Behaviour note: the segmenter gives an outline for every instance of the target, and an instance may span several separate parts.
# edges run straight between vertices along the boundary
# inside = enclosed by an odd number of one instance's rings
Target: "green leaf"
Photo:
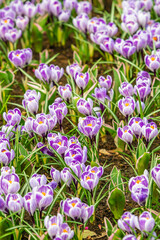
[[[10,225],[8,220],[7,219],[4,221],[1,220],[4,218],[0,217],[0,239],[3,240],[10,240],[11,238],[11,234],[13,233],[7,233],[7,229],[11,226],[8,225]]]
[[[149,159],[150,161],[150,153],[147,152],[145,153],[140,157],[138,159],[136,163],[136,167],[138,171],[138,173],[139,175],[143,174],[143,173],[145,169],[148,169]]]
[[[96,235],[96,233],[92,231],[88,230],[84,230],[82,234],[83,239],[86,238],[91,237]]]
[[[125,204],[125,196],[123,192],[119,188],[115,188],[109,195],[108,200],[108,204],[110,209],[114,215],[115,219],[119,219],[122,215],[124,210]]]

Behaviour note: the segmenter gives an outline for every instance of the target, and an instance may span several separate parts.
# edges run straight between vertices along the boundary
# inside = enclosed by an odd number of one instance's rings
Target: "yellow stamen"
[[[154,126],[151,126],[152,129],[154,129]]]
[[[95,171],[93,170],[90,172],[95,173]]]
[[[151,60],[154,61],[155,59],[155,57],[151,57]]]
[[[8,20],[4,20],[5,23],[8,23]]]
[[[129,103],[125,103],[125,106],[129,106]]]
[[[45,196],[47,194],[44,192],[42,192],[42,195]]]
[[[58,225],[56,223],[52,223],[54,224],[50,224],[53,225]]]
[[[126,132],[127,132],[127,130],[123,131]]]
[[[138,121],[135,121],[135,123],[138,123]]]
[[[87,126],[92,126],[92,124],[87,124]]]
[[[74,157],[76,155],[74,154],[71,156]]]
[[[74,203],[70,204],[74,207],[75,207],[76,203]]]
[[[6,152],[6,150],[3,150],[2,153]]]
[[[87,180],[91,179],[88,175],[86,179]]]
[[[63,143],[59,142],[58,141],[58,145],[61,145]]]
[[[156,41],[159,39],[155,36],[154,38],[153,36],[153,40]]]
[[[137,185],[138,184],[142,182],[139,180],[136,181]]]
[[[65,228],[63,231],[64,233],[68,233],[68,232]]]
[[[43,124],[43,121],[40,121],[39,124]]]
[[[9,181],[10,185],[12,182],[13,181]]]

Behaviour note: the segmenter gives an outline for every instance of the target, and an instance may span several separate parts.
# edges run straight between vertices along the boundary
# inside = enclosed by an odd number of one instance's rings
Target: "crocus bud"
[[[67,22],[69,20],[71,13],[69,10],[62,10],[59,15],[58,18],[59,21],[62,22]]]
[[[71,172],[70,174],[70,169],[68,168],[64,168],[61,172],[61,177],[62,181],[66,183],[67,187],[68,185],[69,187],[73,179]]]
[[[88,72],[84,73],[79,73],[78,71],[75,75],[75,81],[78,87],[82,90],[84,90],[86,87],[88,83],[90,76]]]
[[[9,29],[6,33],[5,36],[6,40],[7,40],[13,43],[17,41],[15,40],[17,40],[21,37],[22,33],[22,31],[15,28],[11,28],[13,29]]]
[[[132,232],[135,228],[135,217],[136,219],[135,215],[134,215],[129,212],[125,212],[122,216],[121,219],[118,220],[118,227],[124,231],[127,231],[128,233],[132,233]]]
[[[100,85],[102,88],[106,88],[107,92],[111,87],[112,83],[112,77],[109,75],[105,76],[107,77],[101,76],[100,76],[98,80]]]
[[[68,138],[64,136],[62,136],[59,132],[58,134],[54,133],[49,133],[47,136],[48,141],[51,148],[51,149],[53,148],[58,154],[63,155],[67,149],[68,145]]]
[[[84,115],[88,116],[92,114],[93,102],[89,97],[87,100],[81,98],[81,99],[78,100],[77,104],[77,108],[80,113]]]
[[[46,184],[47,183],[47,179],[45,175],[43,173],[42,175],[38,174],[33,174],[29,181],[30,185],[32,189],[36,187],[38,187]]]
[[[60,1],[56,0],[51,0],[49,4],[49,9],[50,13],[57,17],[58,17],[60,13],[62,10],[62,5]]]
[[[76,10],[77,14],[85,13],[88,14],[91,12],[92,8],[92,6],[90,2],[86,1],[81,1],[80,3],[79,1],[76,7]]]
[[[62,77],[64,73],[64,69],[59,67],[60,66],[56,66],[52,64],[49,68],[50,68],[50,80],[57,83]]]
[[[33,216],[35,211],[36,211],[37,206],[36,201],[34,197],[32,192],[29,192],[24,196],[23,201],[23,205],[25,209],[29,214]]]
[[[157,126],[154,122],[151,122],[147,124],[143,127],[143,134],[147,142],[147,144],[150,140],[158,135],[158,131]]]
[[[150,212],[146,211],[144,211],[139,217],[139,219],[137,216],[135,223],[136,227],[142,232],[151,232],[153,229],[155,225],[155,221]],[[145,236],[148,234],[144,233]]]
[[[118,137],[125,142],[129,144],[131,144],[133,140],[133,133],[132,129],[128,126],[125,126],[122,128],[119,127],[117,131]]]
[[[20,30],[24,31],[29,22],[29,18],[27,16],[23,17],[21,16],[17,16],[16,20],[16,24],[17,28],[22,29]]]
[[[49,84],[50,83],[51,73],[49,66],[47,64],[41,63],[38,68],[38,69],[35,70],[35,75],[37,78],[45,83]]]
[[[128,126],[130,126],[132,130],[132,131],[136,137],[137,138],[141,138],[142,136],[142,129],[144,125],[145,127],[145,125],[141,118],[137,117],[139,118],[132,117],[134,118],[131,118],[128,124]]]
[[[51,116],[55,115],[57,116],[57,120],[60,125],[62,125],[63,120],[66,115],[67,115],[68,111],[66,104],[63,102],[56,102],[56,101],[51,105],[49,107],[49,111],[51,115]]]
[[[142,100],[142,103],[149,94],[150,94],[151,90],[150,86],[149,85],[145,83],[142,83],[138,85],[135,85],[134,90],[134,92],[137,96],[137,92],[139,94],[141,102]]]
[[[133,84],[131,84],[127,82],[124,82],[121,84],[121,88],[120,86],[119,89],[120,94],[124,96],[125,97],[129,97],[133,95],[134,93],[134,89],[132,85]]]
[[[45,209],[52,203],[53,199],[53,191],[51,187],[47,185],[43,185],[41,186],[33,189],[33,195],[37,204],[38,209],[41,211]]]
[[[87,25],[89,18],[87,14],[85,13],[81,13],[81,14],[77,16],[77,17],[73,19],[73,24],[76,28],[85,33],[87,32]]]
[[[159,188],[160,188],[160,164],[159,164],[153,168],[151,172],[152,176],[153,179]]]
[[[114,49],[114,40],[112,38],[108,37],[107,37],[104,39],[103,40],[100,44],[100,48],[104,51],[110,53],[111,55]]]
[[[61,96],[65,101],[69,102],[70,99],[72,94],[72,90],[70,85],[68,84],[64,85],[66,86],[60,86],[58,87],[58,91]]]
[[[136,104],[136,108],[138,113],[140,114],[140,104],[141,104],[142,110],[142,112],[145,108],[145,106],[144,102],[141,102],[139,105],[139,101],[137,101]]]
[[[125,116],[129,116],[134,112],[135,106],[135,102],[133,98],[131,97],[125,97],[127,98],[120,99],[118,102],[118,107],[121,113]]]
[[[18,192],[20,188],[19,179],[18,175],[14,173],[10,173],[12,174],[7,174],[6,176],[2,176],[0,180],[0,182],[1,188],[4,194],[6,195],[10,193],[12,193],[13,194]]]
[[[22,103],[23,105],[28,111],[29,112],[35,115],[37,113],[39,106],[39,101],[37,101],[37,99],[33,96],[29,97],[27,100],[23,100]]]
[[[37,12],[37,10],[36,6],[32,3],[28,1],[24,4],[24,6],[23,11],[26,16],[31,19],[32,18],[34,17]]]
[[[143,27],[144,28],[145,28],[147,24],[150,20],[150,12],[138,11],[137,17],[139,25]]]
[[[61,182],[61,175],[60,171],[52,167],[50,171],[50,174],[53,180],[58,184]]]
[[[8,209],[9,210],[13,212],[20,212],[23,206],[23,199],[21,195],[19,194],[8,194],[6,197],[6,205]]]

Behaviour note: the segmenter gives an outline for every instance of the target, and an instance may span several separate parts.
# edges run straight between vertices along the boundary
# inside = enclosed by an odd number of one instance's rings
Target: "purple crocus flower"
[[[62,5],[60,1],[56,0],[53,0],[49,1],[49,12],[55,16],[58,17],[60,13],[62,10]]]
[[[87,14],[85,13],[81,13],[81,14],[77,16],[77,17],[73,19],[73,24],[76,28],[85,33],[87,32],[87,25],[89,18]]]
[[[8,194],[6,197],[6,205],[8,209],[9,210],[13,212],[20,212],[23,206],[23,199],[21,195],[19,194]]]
[[[121,49],[120,52],[125,58],[128,58],[135,53],[136,49],[136,48],[133,43],[132,41],[128,40],[127,40],[123,42],[120,49]]]
[[[46,147],[43,143],[39,142],[38,144],[37,142],[37,147],[41,149],[40,150],[42,153],[50,156],[53,157],[55,156],[53,152]]]
[[[117,52],[122,55],[122,47],[125,42],[123,39],[119,38],[117,38],[114,43],[114,50]]]
[[[151,172],[152,176],[153,179],[159,188],[160,188],[160,164],[159,164],[153,168]]]
[[[78,87],[82,90],[84,90],[86,87],[88,83],[90,76],[88,72],[84,73],[79,73],[78,71],[75,75],[75,81]]]
[[[135,177],[133,177],[130,179],[128,184],[129,188],[130,191],[133,192],[138,188],[139,188],[143,187],[148,188],[149,182],[147,174],[145,174]]]
[[[5,36],[6,40],[7,40],[13,43],[17,41],[15,40],[17,40],[21,37],[22,33],[22,31],[15,28],[11,28],[13,29],[8,29],[8,30],[5,34]]]
[[[139,25],[143,27],[144,28],[145,28],[147,24],[150,20],[150,16],[151,18],[150,13],[151,12],[145,12],[140,10],[139,12],[138,10],[137,17]]]
[[[30,19],[34,17],[37,12],[37,7],[32,3],[28,1],[24,4],[23,11],[24,15],[26,15],[29,19],[30,17]]]
[[[92,11],[92,6],[90,2],[86,1],[81,1],[80,3],[79,1],[76,7],[76,10],[77,14],[85,13],[88,14]]]
[[[0,195],[0,211],[5,212],[6,208],[6,203],[3,197]]]
[[[66,68],[66,72],[70,75],[72,76],[73,79],[74,77],[77,72],[81,72],[82,69],[81,68],[77,63],[73,63],[72,65],[68,65]]]
[[[154,8],[154,10],[159,17],[160,15],[160,2],[158,1],[156,1],[156,3],[153,8]]]
[[[121,113],[126,117],[130,116],[134,111],[135,107],[135,102],[133,98],[131,97],[125,97],[127,98],[120,99],[118,102],[118,107]]]
[[[95,93],[91,95],[96,98],[98,100],[99,100],[104,103],[106,98],[107,99],[109,100],[109,96],[107,94],[107,89],[103,87],[101,88],[95,88],[94,92]]]
[[[10,147],[9,140],[5,138],[1,138],[3,139],[0,139],[0,149],[4,148],[5,149],[9,148],[10,150]]]
[[[50,80],[57,83],[61,78],[62,77],[64,73],[64,69],[63,68],[59,68],[59,66],[56,66],[52,64],[49,68],[50,68]]]
[[[141,103],[142,111],[145,109],[145,105],[144,102],[139,103],[139,101],[137,101],[136,104],[136,108],[138,113],[140,114],[140,105]]]
[[[116,23],[110,22],[109,22],[106,27],[107,27],[108,35],[110,37],[112,37],[116,35],[118,31],[118,27],[114,24]]]
[[[72,89],[70,85],[68,84],[64,85],[66,86],[60,86],[58,87],[58,91],[61,96],[65,101],[69,102],[70,99],[72,95]]]
[[[71,162],[76,161],[74,162],[79,162],[81,165],[81,163],[85,163],[87,159],[87,147],[85,146],[84,145],[83,150],[79,145],[75,144],[71,144],[73,145],[70,145],[68,150],[65,153],[64,159],[66,163],[66,164],[70,166]]]
[[[15,27],[14,26],[14,22],[12,18],[8,17],[0,19],[0,24],[5,26],[9,28],[8,29]]]
[[[124,231],[127,231],[128,233],[132,233],[132,232],[135,228],[135,219],[136,219],[135,215],[134,215],[129,212],[125,212],[122,216],[121,219],[118,220],[118,227]]]
[[[51,187],[47,185],[43,185],[41,186],[33,189],[33,195],[37,204],[38,209],[41,211],[45,209],[52,203],[53,199],[53,191]]]
[[[80,113],[84,115],[88,116],[92,114],[93,102],[89,97],[87,100],[86,100],[82,98],[78,100],[77,103],[77,108]]]
[[[29,181],[30,185],[32,189],[36,187],[37,187],[47,184],[47,179],[45,175],[43,173],[42,175],[38,174],[33,174]]]
[[[49,106],[49,111],[51,115],[52,116],[56,114],[57,118],[57,120],[61,127],[64,117],[67,115],[68,111],[66,104],[63,102],[59,102],[55,100],[55,102],[53,104]]]
[[[129,126],[125,126],[122,128],[119,127],[117,130],[118,137],[125,142],[129,144],[131,144],[133,140],[133,134],[132,130]]]
[[[17,67],[21,67],[22,68],[26,65],[27,65],[31,62],[32,58],[32,50],[29,48],[25,49],[23,49],[9,52],[8,57],[11,62]]]
[[[100,85],[102,88],[106,88],[107,92],[111,87],[112,83],[112,77],[109,75],[105,76],[107,77],[101,76],[100,76],[98,80]]]
[[[15,0],[11,2],[10,5],[11,9],[15,12],[16,12],[17,15],[21,15],[23,12],[23,2],[20,0]]]
[[[54,149],[56,152],[62,156],[65,152],[67,150],[68,144],[68,138],[64,136],[62,136],[59,132],[58,134],[54,133],[49,133],[47,137],[50,147]]]
[[[3,163],[4,165],[8,165],[14,158],[15,157],[15,153],[13,149],[12,148],[10,152],[7,148],[3,148],[1,149],[0,150],[0,163]]]
[[[87,28],[88,32],[91,33],[96,33],[98,31],[102,30],[107,29],[105,20],[102,18],[92,17],[94,18],[92,18],[88,21]]]
[[[73,179],[71,172],[70,174],[70,169],[68,168],[64,168],[61,172],[61,177],[62,181],[66,183],[67,187],[68,185],[69,187]]]
[[[140,206],[144,206],[147,198],[149,195],[149,189],[145,187],[139,187],[137,186],[135,190],[132,192],[131,191],[131,196],[133,200],[133,201],[137,202]]]
[[[68,216],[75,220],[77,220],[79,219],[84,223],[91,217],[94,211],[94,206],[89,206],[86,204],[82,203],[80,199],[78,198],[73,198],[71,199],[67,199],[63,201],[61,201],[61,207],[64,213]]]
[[[103,40],[100,44],[100,48],[104,51],[110,53],[111,55],[114,49],[114,40],[112,38],[108,37],[107,37],[104,39]]]
[[[77,7],[78,2],[76,1],[78,0],[64,0],[63,3],[65,9],[71,10]]]
[[[149,122],[151,123],[147,123],[143,128],[143,132],[142,132],[145,138],[147,143],[153,138],[157,136],[158,135],[158,131],[157,126],[154,122]]]
[[[32,192],[28,192],[23,198],[23,205],[25,210],[32,216],[33,216],[35,211],[36,211],[37,205],[34,197]]]
[[[29,18],[27,16],[23,17],[21,16],[17,16],[16,20],[16,24],[17,28],[22,29],[20,30],[24,31],[29,22]]]
[[[88,116],[85,118],[79,118],[78,128],[81,133],[83,133],[83,134],[91,139],[96,136],[100,129],[102,125],[102,119],[101,117],[97,118],[92,116]]]
[[[71,13],[69,10],[62,10],[59,15],[58,18],[59,21],[62,22],[67,22],[69,20]]]
[[[145,236],[148,235],[144,232],[151,232],[153,229],[155,225],[155,221],[150,212],[146,211],[145,211],[138,217],[140,218],[136,217],[135,225],[142,233],[143,231]]]
[[[124,240],[137,240],[137,239],[134,235],[130,234],[126,235],[123,239]]]
[[[152,0],[141,0],[140,4],[141,2],[141,7],[140,5],[141,9],[143,9],[145,11],[150,11],[152,7],[153,3]]]
[[[90,191],[94,191],[93,190],[97,185],[99,181],[99,177],[94,172],[90,171],[84,171],[81,176],[81,178],[80,182],[82,187]]]
[[[141,138],[142,136],[142,129],[144,125],[145,127],[145,125],[141,118],[137,117],[132,117],[134,118],[131,118],[128,124],[132,130],[132,131],[136,137],[137,138]]]
[[[7,174],[6,176],[2,176],[0,180],[0,182],[1,188],[4,194],[6,195],[10,193],[16,193],[18,192],[20,188],[19,179],[18,175],[14,173],[10,173],[12,174]]]
[[[160,59],[157,55],[151,54],[153,55],[146,55],[144,59],[146,65],[150,70],[154,72],[158,69],[160,68]]]
[[[96,174],[98,177],[99,179],[103,174],[104,170],[103,167],[92,167],[89,165],[88,165],[85,170],[86,171],[90,172],[91,173]]]
[[[142,84],[143,86],[143,82],[144,83],[149,86],[151,85],[151,78],[146,77],[138,76],[136,80],[136,84],[137,86]]]
[[[13,11],[11,7],[7,6],[7,7],[2,8],[4,9],[0,9],[0,18],[11,17],[9,18],[15,19],[16,13],[17,12]]]
[[[61,175],[60,171],[52,167],[50,171],[50,174],[53,180],[58,184],[61,182]]]
[[[74,234],[74,231],[70,229],[70,228],[67,223],[63,223],[60,227],[59,230],[58,237],[55,238],[55,240],[62,239],[68,239],[68,240],[73,238]]]
[[[83,163],[81,164],[80,165],[79,161],[71,161],[69,164],[70,169],[72,169],[72,170],[77,177],[80,178],[82,174],[82,173],[85,169],[85,165]],[[78,182],[76,181],[78,180],[73,177],[76,182]]]
[[[31,138],[32,136],[33,138],[33,127],[34,119],[32,117],[28,117],[25,122],[24,128],[25,126],[25,132],[27,132]]]
[[[49,84],[50,82],[51,76],[51,72],[49,66],[47,64],[41,63],[38,68],[38,69],[35,70],[35,75],[37,78],[45,83]]]
[[[26,101],[25,98],[22,102],[23,105],[28,111],[29,112],[35,115],[37,113],[39,106],[39,101],[37,101],[37,99],[33,96],[29,97]]]
[[[59,231],[59,229],[63,222],[63,218],[61,214],[60,215],[59,212],[57,216],[52,216],[54,217],[49,218],[49,216],[46,216],[44,220],[44,224],[47,229],[47,231],[51,239],[55,239],[55,238]]]
[[[1,169],[1,178],[3,176],[4,177],[9,174],[10,174],[14,173],[15,175],[15,168],[12,166],[11,168],[7,166],[3,167]]]
[[[140,100],[143,102],[148,95],[150,94],[151,90],[150,86],[144,82],[145,83],[142,83],[137,85],[136,84],[134,88],[134,92],[137,96],[137,91],[140,97]]]
[[[127,82],[123,82],[119,88],[119,90],[120,94],[124,96],[125,97],[129,97],[133,95],[134,94],[134,90],[132,84],[131,84]]]
[[[94,33],[91,33],[90,35],[90,39],[95,43],[99,45],[103,42],[103,40],[107,38],[108,36],[108,31],[106,29],[106,25],[104,25],[105,27],[105,29],[103,29],[99,30]]]
[[[138,30],[139,26],[138,22],[136,20],[135,22],[133,18],[129,18],[125,20],[127,21],[126,22],[122,22],[121,25],[122,29],[126,32],[132,35]]]

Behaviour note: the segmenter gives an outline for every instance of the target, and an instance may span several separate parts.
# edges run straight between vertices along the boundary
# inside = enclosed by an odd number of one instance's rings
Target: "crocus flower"
[[[59,132],[58,134],[54,133],[49,133],[47,137],[50,147],[54,149],[58,154],[63,155],[67,149],[68,145],[68,138],[64,136],[62,136]]]
[[[155,221],[150,212],[146,211],[144,211],[139,217],[139,219],[137,216],[135,223],[136,227],[142,232],[146,231],[147,232],[151,232],[153,230],[155,223]],[[144,233],[145,236],[148,234]]]
[[[143,102],[148,95],[150,94],[151,90],[150,86],[144,82],[145,83],[143,83],[136,85],[135,85],[134,89],[134,93],[137,95],[138,92],[141,101]]]
[[[87,14],[85,13],[81,13],[81,14],[77,16],[77,17],[73,19],[73,24],[76,28],[85,33],[87,32],[87,25],[89,18]]]
[[[49,68],[50,68],[50,79],[52,82],[56,82],[56,83],[60,80],[64,73],[64,69],[63,68],[59,68],[59,66],[56,66],[52,64]]]
[[[6,208],[6,203],[3,197],[0,195],[0,211],[4,212]]]
[[[23,198],[23,205],[25,209],[29,214],[33,216],[35,211],[36,211],[37,206],[36,201],[34,197],[32,192],[28,192]]]
[[[9,210],[13,212],[20,212],[23,206],[23,199],[21,195],[19,194],[8,194],[6,197],[6,205]]]
[[[100,76],[98,80],[100,85],[102,88],[106,88],[107,92],[111,87],[112,83],[112,77],[109,75],[105,76],[107,77],[101,76]]]
[[[141,8],[145,11],[150,11],[152,7],[153,3],[152,0],[141,0]]]
[[[15,12],[16,12],[17,15],[19,15],[23,14],[23,6],[24,6],[22,1],[20,0],[15,0],[11,2],[10,5],[11,9]]]
[[[137,239],[134,235],[130,234],[126,235],[123,239],[124,240],[137,240]]]
[[[75,220],[77,220],[79,219],[84,223],[91,217],[94,211],[94,207],[93,205],[89,207],[87,204],[82,203],[80,199],[78,198],[74,198],[70,199],[67,199],[63,201],[61,201],[61,207],[64,213],[68,216]]]
[[[92,167],[89,165],[88,165],[85,170],[86,171],[90,172],[91,173],[96,174],[98,177],[99,179],[103,174],[104,170],[103,167]]]
[[[42,175],[38,174],[33,174],[29,181],[30,185],[32,189],[36,187],[37,187],[47,184],[47,179],[45,175],[43,173]]]
[[[127,40],[123,42],[120,49],[120,53],[126,58],[128,58],[135,53],[136,49],[136,48],[133,43],[132,41],[128,40]]]
[[[52,167],[50,171],[50,174],[53,180],[58,184],[61,182],[61,175],[60,171]]]
[[[145,109],[145,105],[144,102],[139,103],[139,101],[137,101],[136,104],[136,108],[138,113],[140,114],[140,105],[141,103],[142,111]]]
[[[71,13],[69,10],[62,10],[59,15],[58,18],[59,21],[62,22],[67,22],[69,20]]]
[[[60,226],[61,226],[63,222],[63,218],[61,214],[57,213],[59,214],[56,216],[52,216],[54,217],[49,218],[49,216],[46,216],[44,220],[44,224],[47,229],[47,231],[51,239],[56,238],[54,237],[58,234]]]
[[[8,57],[11,62],[17,67],[21,67],[22,68],[30,63],[32,59],[32,50],[29,48],[25,49],[21,49],[20,51],[20,49],[13,51],[9,52]]]
[[[133,98],[131,97],[125,97],[127,98],[120,99],[118,102],[118,107],[120,111],[125,117],[129,116],[134,112],[135,106],[135,102]]]
[[[16,20],[16,24],[17,28],[22,29],[20,30],[24,31],[29,22],[29,18],[27,16],[23,17],[21,16],[17,16]]]
[[[0,149],[5,148],[5,149],[9,148],[10,150],[10,147],[9,140],[5,138],[1,139],[0,140]]]
[[[80,113],[84,115],[88,116],[92,114],[93,103],[92,99],[89,98],[86,100],[82,98],[78,100],[77,104],[77,108]]]
[[[80,3],[79,1],[76,7],[76,10],[77,14],[85,13],[88,14],[91,12],[92,8],[92,6],[90,2],[86,1],[81,1]]]
[[[118,30],[118,27],[114,24],[116,23],[110,22],[106,25],[106,28],[108,32],[108,36],[111,37],[115,36],[117,34]]]
[[[51,105],[49,107],[49,111],[51,115],[52,116],[56,114],[58,123],[61,125],[62,125],[63,120],[66,115],[67,115],[68,111],[66,104],[63,102],[57,102],[55,99],[55,102]]]
[[[57,17],[58,17],[60,13],[62,10],[62,5],[60,1],[56,0],[51,0],[49,4],[49,9],[50,13]]]
[[[64,85],[66,86],[60,86],[58,87],[58,91],[61,96],[65,101],[69,102],[70,99],[72,95],[72,89],[70,85],[68,84]]]
[[[127,82],[123,82],[119,88],[119,90],[120,94],[124,96],[125,97],[129,97],[133,95],[134,94],[134,90],[132,84],[131,84]]]
[[[105,29],[107,28],[101,30],[97,30],[95,33],[91,33],[90,36],[91,40],[95,43],[99,45],[103,42],[103,40],[107,38],[108,36],[108,31]],[[105,26],[106,28],[106,25]]]
[[[135,228],[135,219],[136,219],[135,215],[134,215],[129,212],[125,212],[122,216],[121,219],[118,220],[118,227],[124,231],[127,231],[128,233],[132,233],[132,232]]]
[[[150,12],[145,12],[140,10],[139,12],[138,10],[137,17],[139,25],[143,27],[144,28],[145,28],[147,24],[150,20]]]
[[[16,12],[12,10],[12,7],[11,9],[8,5],[7,7],[5,7],[2,9],[0,9],[0,18],[11,17],[9,18],[15,19],[16,13]]]
[[[74,161],[74,160],[70,162],[69,165],[69,166],[78,178],[80,178],[82,174],[82,173],[85,169],[85,166],[83,162],[81,165],[79,161]],[[74,175],[73,177],[74,179],[77,183],[77,179],[74,178]]]
[[[12,18],[8,17],[0,19],[0,24],[5,26],[9,28],[8,29],[15,27],[14,26],[14,22]]]
[[[37,10],[36,6],[32,3],[28,1],[24,4],[23,11],[23,12],[29,19],[30,17],[30,19],[34,17],[37,12]]]
[[[66,68],[66,72],[70,75],[72,76],[73,79],[74,77],[77,72],[81,72],[82,69],[81,68],[77,63],[73,63],[73,64],[67,66]]]
[[[78,3],[77,4],[77,0],[64,0],[63,4],[65,9],[67,9],[71,10],[75,8],[76,8]]]
[[[128,184],[129,188],[130,191],[133,192],[135,191],[137,187],[144,187],[148,188],[149,180],[148,181],[148,176],[145,174],[135,177],[133,177],[130,179]]]
[[[145,71],[140,71],[139,73],[138,71],[137,78],[138,80],[138,77],[141,77],[144,78],[142,77],[147,78],[151,80],[151,77],[149,73]]]
[[[75,75],[75,81],[78,87],[82,90],[84,90],[86,87],[88,83],[90,76],[88,72],[84,73],[79,73],[78,71]]]
[[[70,169],[68,168],[64,168],[61,172],[61,177],[62,181],[66,183],[67,187],[68,185],[69,187],[73,179],[71,172],[70,174]]]
[[[15,168],[12,166],[11,168],[7,166],[3,167],[1,169],[1,178],[3,176],[4,177],[9,174],[10,174],[14,173],[15,175]]]
[[[16,109],[10,110],[9,109],[8,113],[4,112],[3,115],[4,120],[8,123],[7,124],[14,126],[14,125],[18,125],[20,123],[21,119],[21,112],[18,108],[14,108]]]
[[[11,28],[13,29],[9,29],[5,34],[5,36],[6,40],[7,40],[13,43],[17,41],[15,40],[17,40],[21,37],[22,33],[22,31],[15,28]]]
[[[29,112],[35,115],[37,113],[39,106],[39,101],[37,101],[37,99],[33,96],[29,97],[27,100],[23,100],[22,103],[23,105],[28,111]]]
[[[142,129],[144,125],[145,127],[145,125],[141,118],[137,117],[138,118],[134,117],[132,118],[131,118],[128,124],[128,126],[130,126],[132,130],[132,131],[136,137],[137,138],[141,138],[142,136]]]
[[[147,142],[147,144],[150,140],[158,135],[158,131],[157,126],[154,122],[149,122],[151,123],[147,123],[143,128],[143,134]]]
[[[160,164],[159,164],[153,168],[151,172],[152,176],[153,179],[159,188],[160,188]]]
[[[96,33],[97,31],[104,30],[104,27],[106,30],[106,23],[104,19],[102,18],[92,17],[94,18],[92,18],[88,21],[87,28],[88,32],[91,33]]]
[[[114,50],[117,52],[122,55],[122,46],[125,42],[123,39],[119,38],[117,38],[114,43]],[[135,47],[135,49],[136,49],[136,48]]]
[[[50,82],[51,76],[51,72],[49,66],[47,64],[41,63],[38,68],[38,69],[35,70],[35,75],[37,78],[45,83],[49,84]]]
[[[81,178],[80,182],[82,187],[90,191],[94,191],[93,190],[97,185],[99,181],[99,176],[98,178],[97,174],[95,174],[89,171],[84,171],[81,176]]]
[[[14,173],[10,173],[12,174],[7,174],[6,176],[2,176],[0,180],[0,182],[1,188],[4,194],[6,195],[10,193],[16,193],[18,192],[20,188],[19,179],[18,175]]]
[[[96,136],[100,129],[102,125],[102,118],[97,118],[92,116],[88,116],[85,118],[79,118],[78,128],[80,132],[84,134],[84,135],[89,137],[91,139]]]
[[[151,78],[139,76],[136,78],[136,84],[137,86],[142,84],[143,86],[143,82],[144,83],[149,86],[151,85]]]
[[[70,166],[70,165],[72,161],[76,161],[76,162],[78,161],[81,165],[81,163],[85,163],[87,159],[87,148],[85,145],[82,150],[82,148],[80,148],[82,147],[76,144],[71,144],[73,145],[70,145],[68,150],[65,153],[64,159],[66,163],[66,164]]]
[[[37,142],[37,147],[41,149],[40,150],[42,153],[50,156],[53,157],[55,156],[53,152],[46,147],[43,143],[39,142],[38,144]]]
[[[74,231],[70,229],[69,225],[66,223],[64,223],[60,226],[58,236],[59,237],[55,238],[55,240],[62,239],[68,239],[68,240],[73,238],[74,234]]]
[[[38,209],[41,211],[45,209],[52,203],[53,199],[53,191],[51,187],[47,185],[43,185],[41,186],[33,189],[33,195],[37,204]]]
[[[147,198],[149,195],[149,189],[145,187],[140,187],[136,186],[138,187],[133,191],[131,192],[131,196],[133,200],[133,201],[137,202],[140,206],[144,206]]]
[[[132,35],[138,30],[139,26],[138,22],[133,20],[130,18],[131,19],[127,19],[126,22],[122,22],[121,25],[122,29],[126,32]]]
[[[132,129],[128,126],[125,126],[122,128],[119,127],[117,131],[118,137],[125,142],[129,144],[131,144],[133,140],[133,133]]]
[[[104,39],[103,40],[100,44],[100,48],[104,51],[110,53],[111,55],[114,49],[114,40],[112,38],[108,37],[107,37]]]
[[[150,70],[154,72],[158,69],[160,68],[160,60],[158,56],[153,54],[151,55],[146,55],[144,59],[146,65]]]
[[[3,148],[1,149],[0,150],[0,163],[3,163],[4,165],[8,165],[14,158],[15,157],[15,153],[13,149],[12,148],[10,152],[7,148]]]
[[[28,117],[25,122],[24,128],[25,126],[25,130],[29,135],[31,137],[33,137],[33,125],[34,119],[32,117]]]

